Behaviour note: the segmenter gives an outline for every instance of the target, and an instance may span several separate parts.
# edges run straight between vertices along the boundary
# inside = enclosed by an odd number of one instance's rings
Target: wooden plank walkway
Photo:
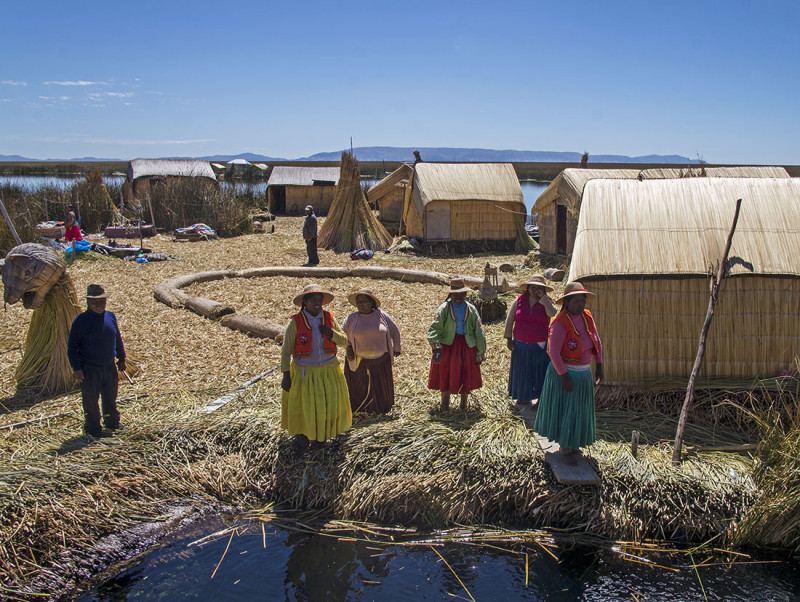
[[[595,485],[602,481],[583,455],[575,455],[577,461],[575,465],[567,464],[560,453],[559,444],[539,435],[534,432],[537,441],[545,454],[545,461],[550,467],[557,481],[566,485]],[[516,404],[516,409],[529,428],[533,431],[536,417],[536,407],[529,404]]]

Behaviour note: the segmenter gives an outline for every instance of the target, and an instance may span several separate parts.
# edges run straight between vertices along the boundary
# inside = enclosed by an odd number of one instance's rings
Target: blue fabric
[[[113,365],[116,357],[122,361],[125,357],[125,351],[115,314],[109,311],[99,314],[88,310],[75,317],[69,333],[67,353],[70,364],[74,370],[81,370],[85,365],[100,366],[106,366]]]
[[[536,418],[534,429],[538,434],[558,443],[562,447],[578,448],[590,445],[596,440],[594,386],[591,368],[568,371],[574,385],[572,393],[564,391],[560,377],[551,363],[547,370]]]
[[[466,311],[467,307],[466,302],[462,302],[459,306],[452,302],[451,305],[456,322],[456,327],[455,334],[465,334],[465,323]]]
[[[536,343],[526,343],[514,340],[514,349],[511,354],[511,362],[509,376],[508,393],[511,398],[520,402],[529,402],[540,397],[547,369],[551,362],[548,353]]]

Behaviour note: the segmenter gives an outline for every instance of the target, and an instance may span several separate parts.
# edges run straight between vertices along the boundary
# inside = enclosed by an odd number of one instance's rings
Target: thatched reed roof
[[[288,166],[277,166],[273,168],[268,181],[268,186],[277,185],[312,186],[316,183],[331,183],[335,185],[339,183],[340,167],[310,167]]]
[[[800,276],[800,178],[684,178],[660,180],[592,180],[585,185],[571,266],[570,279],[577,280],[588,277],[659,275],[685,276],[710,274],[720,260],[732,222],[736,200],[742,198],[742,207],[730,252],[731,274],[778,275]]]
[[[415,196],[420,200],[423,206],[434,201],[473,200],[488,201],[525,204],[519,181],[512,164],[507,163],[453,164],[421,162],[416,165],[414,179]]]
[[[536,200],[531,210],[532,215],[538,213],[542,207],[560,198],[569,210],[575,211],[579,208],[581,196],[587,181],[600,178],[607,179],[636,179],[640,170],[632,169],[594,169],[568,168],[559,173],[549,186]]]
[[[394,191],[396,185],[403,180],[409,180],[413,175],[413,169],[410,163],[404,163],[398,168],[370,188],[367,193],[369,201],[373,201],[381,198]]]
[[[582,194],[586,183],[595,179],[672,179],[694,177],[737,178],[786,178],[790,177],[785,168],[776,166],[756,166],[708,167],[695,166],[679,168],[656,168],[644,170],[628,169],[595,169],[569,168],[562,171],[536,200],[531,210],[531,214],[537,214],[546,205],[560,199],[570,212],[577,213],[580,207]]]
[[[784,167],[776,166],[749,166],[715,167],[692,166],[680,168],[658,168],[642,170],[639,175],[639,179],[663,179],[697,177],[740,178],[790,178],[789,174]]]
[[[129,162],[128,171],[128,180],[132,182],[143,177],[203,177],[216,180],[214,172],[209,161],[190,159],[134,159]]]

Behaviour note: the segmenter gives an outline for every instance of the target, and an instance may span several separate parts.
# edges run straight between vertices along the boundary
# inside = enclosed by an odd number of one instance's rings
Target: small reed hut
[[[788,178],[789,174],[784,168],[771,166],[759,167],[744,166],[722,167],[691,166],[680,168],[657,168],[644,170],[628,169],[591,169],[569,168],[562,171],[536,200],[530,212],[537,216],[540,252],[551,254],[572,254],[575,236],[584,188],[587,182],[596,179],[667,179],[701,177],[730,178]]]
[[[151,187],[160,183],[164,183],[171,179],[182,178],[196,178],[207,181],[209,185],[218,186],[216,176],[209,161],[190,159],[134,159],[128,163],[128,188],[130,192],[128,201],[135,199],[145,199],[150,192]]]
[[[340,167],[319,167],[277,166],[272,169],[267,185],[267,198],[270,212],[279,215],[303,215],[306,205],[313,205],[316,215],[327,215],[336,194],[340,172]]]
[[[528,251],[536,246],[524,230],[527,212],[518,178],[511,163],[473,163],[455,164],[420,162],[415,165],[411,188],[407,188],[403,216],[405,233],[425,243],[453,243],[464,250],[474,247],[483,249]]]
[[[794,318],[800,299],[800,178],[698,178],[651,180],[590,180],[584,187],[569,280],[577,280],[597,294],[591,305],[604,346],[605,374],[608,384],[647,384],[666,379],[688,379],[697,353],[699,337],[709,303],[709,278],[718,268],[732,223],[737,198],[743,201],[729,256],[729,271],[722,287],[707,341],[701,379],[721,379],[730,386],[746,386],[754,378],[773,377],[791,369],[800,351],[800,321]]]
[[[402,217],[406,187],[410,187],[413,174],[413,168],[411,163],[405,163],[367,190],[368,201],[379,208],[379,219],[381,223],[389,232],[398,233]]]

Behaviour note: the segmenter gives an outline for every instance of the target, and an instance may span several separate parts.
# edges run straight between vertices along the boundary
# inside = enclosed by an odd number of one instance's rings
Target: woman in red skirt
[[[466,294],[470,290],[460,278],[451,281],[447,299],[438,309],[435,318],[428,331],[428,339],[433,349],[428,385],[430,389],[441,391],[441,408],[444,412],[449,409],[450,396],[454,393],[461,395],[461,410],[466,409],[469,393],[482,386],[480,366],[485,357],[486,341],[480,317],[475,306],[466,301]]]

